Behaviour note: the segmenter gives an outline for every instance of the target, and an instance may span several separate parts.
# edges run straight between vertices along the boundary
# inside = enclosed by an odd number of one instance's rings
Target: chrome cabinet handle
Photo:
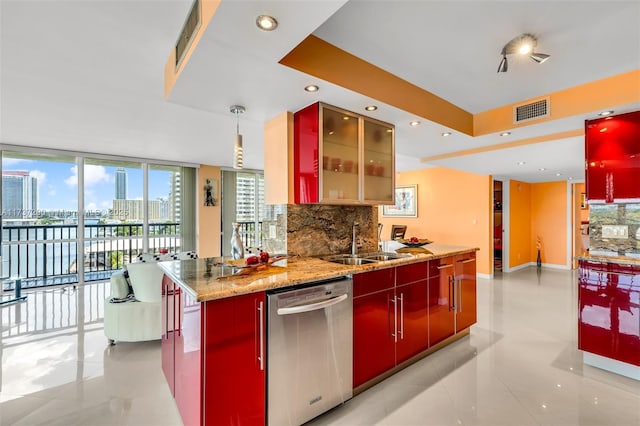
[[[443,264],[436,267],[439,270],[451,267],[454,265],[452,264]]]
[[[404,337],[404,316],[403,303],[404,305],[403,293],[401,293],[400,296],[400,337],[403,341]]]
[[[458,280],[459,292],[458,296],[459,302],[459,312],[462,312],[463,308],[462,299],[462,280],[460,279]]]
[[[452,276],[448,276],[448,310],[451,311],[454,309],[453,293],[452,284]]]
[[[474,258],[468,258],[470,259],[462,260],[458,260],[458,262],[464,264],[472,262],[474,262],[477,260]]]
[[[259,368],[262,372],[264,369],[264,324],[263,307],[263,303],[264,302],[260,301],[257,309],[259,317],[259,354],[258,358],[260,366]]]
[[[392,335],[394,338],[394,342],[397,342],[398,333],[397,332],[397,298],[394,296],[391,300],[394,306],[394,318],[393,331]]]

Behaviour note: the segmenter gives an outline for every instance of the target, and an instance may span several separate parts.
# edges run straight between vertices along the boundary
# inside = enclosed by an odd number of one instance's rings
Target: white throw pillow
[[[125,277],[125,270],[120,270],[113,273],[110,279],[110,283],[111,287],[110,291],[111,297],[118,299],[122,299],[126,298],[129,293],[129,286]]]
[[[163,272],[154,261],[149,263],[134,263],[127,265],[130,280],[135,298],[142,302],[161,302],[161,296]]]

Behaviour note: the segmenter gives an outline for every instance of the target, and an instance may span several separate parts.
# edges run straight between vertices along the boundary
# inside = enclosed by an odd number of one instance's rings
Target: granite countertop
[[[242,270],[241,274],[232,275],[232,268],[228,266],[221,266],[223,258],[205,258],[159,262],[158,264],[168,277],[200,302],[279,288],[352,274],[386,268],[475,251],[479,248],[438,244],[431,244],[426,247],[432,254],[413,254],[405,258],[360,265],[343,265],[326,261],[312,257],[290,257],[259,268]]]
[[[583,260],[593,262],[614,263],[623,265],[627,265],[640,266],[640,258],[625,256],[606,255],[587,253],[580,255],[574,257],[578,260]]]

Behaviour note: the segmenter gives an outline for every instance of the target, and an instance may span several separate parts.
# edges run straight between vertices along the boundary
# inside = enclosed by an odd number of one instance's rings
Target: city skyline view
[[[3,157],[2,162],[2,172],[26,171],[37,180],[38,196],[38,204],[35,208],[39,210],[77,211],[77,190],[78,180],[77,167],[74,163],[23,159]],[[84,171],[85,188],[84,195],[84,210],[99,211],[108,211],[113,208],[113,201],[116,197],[116,170],[123,166],[85,164]],[[149,200],[168,199],[170,191],[170,184],[171,172],[164,170],[157,170],[149,168],[149,185],[148,194]],[[126,192],[128,200],[143,200],[143,177],[141,168],[125,167],[126,175]]]

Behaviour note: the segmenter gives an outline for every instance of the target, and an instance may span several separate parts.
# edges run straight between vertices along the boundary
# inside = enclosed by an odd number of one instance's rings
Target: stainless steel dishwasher
[[[272,426],[299,425],[344,402],[352,397],[352,370],[353,334],[352,281],[350,277],[341,277],[337,279],[311,283],[307,286],[268,294],[267,385],[267,423]]]

